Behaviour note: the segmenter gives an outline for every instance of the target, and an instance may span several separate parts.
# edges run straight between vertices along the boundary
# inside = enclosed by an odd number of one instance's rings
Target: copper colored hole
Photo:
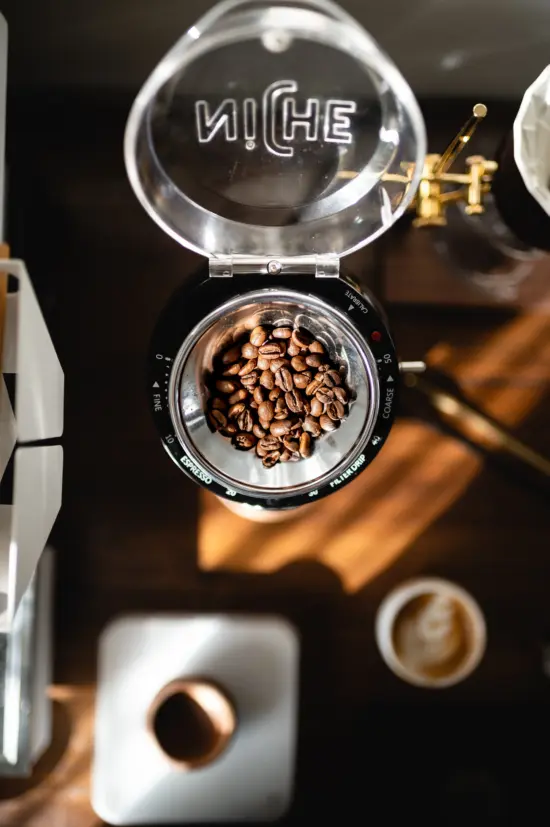
[[[166,757],[183,769],[191,769],[211,763],[222,753],[228,744],[236,728],[236,716],[233,706],[223,692],[212,683],[196,680],[178,680],[167,685],[160,691],[151,705],[148,715],[148,729]]]

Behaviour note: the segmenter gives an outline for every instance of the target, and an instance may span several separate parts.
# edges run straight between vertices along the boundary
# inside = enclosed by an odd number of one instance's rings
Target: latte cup
[[[482,659],[486,646],[486,626],[484,617],[478,604],[470,594],[454,583],[438,578],[421,578],[405,582],[388,594],[379,607],[375,623],[375,638],[382,657],[389,668],[401,679],[413,685],[428,688],[444,688],[452,686],[467,678],[476,668]]]

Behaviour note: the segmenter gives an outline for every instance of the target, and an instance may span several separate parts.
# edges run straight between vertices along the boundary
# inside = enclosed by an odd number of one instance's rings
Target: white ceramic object
[[[285,522],[294,519],[307,510],[308,506],[301,506],[293,508],[274,510],[269,510],[256,505],[231,501],[231,500],[220,497],[216,498],[230,511],[241,518],[254,522],[267,524]]]
[[[527,189],[549,216],[550,213],[550,64],[530,86],[525,93],[513,126],[515,161]]]
[[[0,259],[0,272],[7,273],[17,281],[18,289],[7,294],[0,385],[0,470],[2,476],[15,449],[12,503],[0,505],[0,632],[9,631],[23,596],[28,588],[61,505],[63,454],[61,445],[39,445],[35,443],[61,438],[63,430],[64,376],[24,263],[18,260]],[[4,380],[4,375],[15,374],[15,402],[13,410]]]
[[[388,594],[378,609],[375,624],[375,635],[377,644],[381,654],[388,667],[400,678],[414,685],[429,688],[444,688],[452,686],[467,678],[479,664],[486,648],[486,624],[480,607],[470,594],[454,583],[438,578],[420,578],[405,582]],[[471,626],[471,645],[467,654],[455,671],[442,677],[429,677],[413,670],[404,664],[395,649],[393,636],[395,621],[401,611],[413,600],[424,595],[432,595],[458,602],[468,616]]]
[[[92,783],[92,806],[101,819],[115,825],[266,821],[278,819],[290,805],[293,784],[297,719],[299,643],[294,628],[282,618],[261,616],[185,615],[126,616],[111,623],[100,638],[99,667]],[[213,764],[188,771],[180,770],[162,752],[147,726],[147,713],[158,692],[168,683],[185,677],[211,680],[231,697],[237,713],[238,727],[228,747]]]

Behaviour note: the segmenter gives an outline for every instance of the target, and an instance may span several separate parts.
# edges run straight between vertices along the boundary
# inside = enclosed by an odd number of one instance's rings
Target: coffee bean
[[[260,440],[259,445],[262,449],[268,452],[276,450],[280,447],[280,441],[275,435],[269,435]]]
[[[293,413],[299,413],[303,409],[303,405],[301,395],[299,390],[294,389],[285,394],[285,398],[286,404],[289,410]]]
[[[304,358],[300,356],[296,356],[292,358],[291,363],[292,367],[295,371],[300,372],[306,370],[307,366],[306,362]]]
[[[232,405],[245,399],[248,397],[248,391],[243,388],[241,388],[231,395],[228,400],[229,404]]]
[[[328,404],[333,401],[334,395],[332,390],[323,386],[317,390],[315,395],[318,400],[323,404]]]
[[[298,330],[294,330],[292,333],[291,340],[294,345],[300,348],[303,348],[308,346],[312,340],[310,335],[304,331]]]
[[[260,405],[258,409],[258,415],[260,419],[269,422],[273,417],[275,412],[273,403],[269,401],[263,401]]]
[[[237,420],[237,424],[240,430],[244,432],[251,432],[253,427],[254,422],[252,415],[248,409],[245,409],[239,416]]]
[[[306,396],[310,396],[314,395],[321,386],[321,380],[313,380],[306,388]]]
[[[238,375],[241,377],[247,376],[255,370],[256,370],[256,359],[250,359],[242,366],[238,372]]]
[[[227,418],[219,409],[215,409],[210,412],[209,417],[210,421],[212,425],[215,429],[219,429],[227,425]]]
[[[284,419],[286,420],[275,421],[271,424],[270,429],[270,433],[275,437],[282,436],[290,432],[291,424],[288,419]]]
[[[274,451],[264,457],[262,463],[266,468],[270,468],[274,466],[279,460],[281,456],[281,451]]]
[[[319,418],[319,423],[321,427],[324,431],[329,432],[335,430],[337,426],[335,422],[328,415],[324,414]]]
[[[314,397],[311,402],[311,416],[319,417],[324,411],[324,406],[322,402],[316,397]]]
[[[253,398],[255,402],[259,405],[264,401],[264,393],[263,389],[259,386],[258,386],[254,388],[253,394]]]
[[[346,391],[341,387],[334,387],[333,391],[335,398],[339,401],[344,405],[346,405],[348,401],[348,397]]]
[[[304,432],[300,438],[299,449],[300,454],[304,459],[310,456],[312,451],[311,438],[310,433]]]
[[[236,447],[242,450],[249,450],[255,446],[256,442],[256,437],[251,433],[245,432],[247,433],[240,433],[235,436],[234,440]]]
[[[345,409],[343,404],[337,400],[335,400],[328,404],[326,409],[326,413],[332,420],[336,421],[340,420],[344,417],[345,413]]]
[[[269,342],[259,347],[259,354],[264,357],[270,359],[279,358],[285,354],[286,348],[283,342]]]
[[[256,385],[260,376],[259,371],[255,370],[245,376],[241,377],[241,384],[251,389],[255,385]]]
[[[232,437],[237,431],[237,426],[233,423],[228,423],[226,427],[219,430],[219,433],[226,437]]]
[[[263,448],[261,444],[261,440],[257,443],[256,448],[256,453],[258,457],[263,458],[270,452],[267,449]]]
[[[217,381],[215,385],[216,389],[225,394],[230,394],[236,391],[239,385],[234,381],[223,379]]]
[[[244,411],[246,406],[244,402],[238,402],[230,407],[228,414],[230,418],[235,419]]]
[[[319,421],[311,415],[305,417],[303,425],[303,429],[314,437],[318,437],[321,433],[321,429]]]
[[[241,349],[237,344],[224,353],[222,356],[222,364],[227,365],[234,363],[239,359],[241,353]]]
[[[260,376],[260,384],[264,387],[271,390],[274,386],[274,382],[275,382],[273,374],[270,370],[264,370]]]
[[[302,389],[306,388],[310,381],[310,377],[303,373],[299,373],[294,375],[294,383],[297,388]]]
[[[275,373],[282,367],[289,367],[290,365],[289,361],[284,358],[278,358],[271,361],[270,366],[271,372]]]
[[[312,455],[313,439],[336,428],[345,415],[348,395],[343,383],[343,369],[338,370],[328,359],[324,345],[303,329],[292,330],[290,326],[275,322],[274,328],[258,325],[248,335],[244,326],[235,330],[232,339],[237,342],[215,358],[214,387],[229,399],[216,396],[209,402],[207,414],[210,426],[226,437],[232,438],[233,445],[240,450],[249,450],[255,446],[255,452],[267,468],[279,462],[294,462]]]
[[[275,380],[277,385],[285,392],[290,391],[293,387],[293,379],[292,374],[287,368],[283,367],[278,370],[275,376]]]
[[[263,345],[267,339],[267,333],[265,329],[261,326],[256,326],[251,332],[249,338],[251,344],[257,347],[259,347]]]
[[[248,342],[243,345],[241,349],[241,353],[244,358],[248,360],[256,359],[258,356],[258,349],[253,343]]]
[[[222,375],[225,376],[230,376],[237,375],[241,369],[243,362],[241,361],[236,362],[225,370]]]
[[[308,366],[316,368],[323,364],[322,357],[318,354],[314,353],[306,356],[305,361]]]
[[[272,334],[273,338],[280,339],[286,339],[290,338],[292,334],[292,330],[287,327],[278,327],[273,330]]]
[[[341,384],[341,378],[339,374],[336,370],[328,370],[324,375],[324,383],[327,387],[332,388]]]

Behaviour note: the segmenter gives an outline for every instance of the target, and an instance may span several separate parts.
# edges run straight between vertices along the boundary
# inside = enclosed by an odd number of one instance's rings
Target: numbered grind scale
[[[163,312],[154,333],[149,362],[148,385],[152,412],[165,449],[185,474],[223,498],[268,509],[291,508],[330,494],[362,473],[384,445],[393,422],[397,397],[399,364],[383,314],[373,298],[361,290],[341,269],[342,257],[368,244],[400,218],[416,192],[426,150],[425,129],[417,101],[396,67],[357,22],[336,5],[323,0],[274,4],[239,0],[220,3],[190,28],[156,67],[135,99],[125,133],[125,160],[131,185],[148,214],[175,240],[208,258],[203,269],[180,288]],[[266,468],[254,451],[240,451],[208,425],[208,393],[204,379],[219,352],[256,325],[273,323],[306,329],[323,344],[330,358],[343,372],[351,397],[346,418],[336,430],[317,439],[311,457]]]

